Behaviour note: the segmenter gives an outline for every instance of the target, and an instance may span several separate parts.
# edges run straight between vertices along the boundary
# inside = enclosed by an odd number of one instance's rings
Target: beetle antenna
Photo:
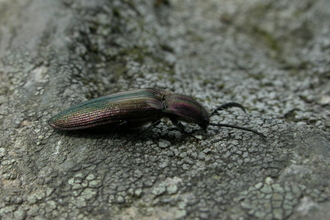
[[[255,134],[259,135],[266,143],[267,140],[265,135],[255,130],[249,128],[243,127],[227,124],[221,124],[209,123],[209,125],[222,127],[226,127],[238,129],[252,132]]]
[[[233,107],[237,107],[240,108],[245,112],[246,112],[244,107],[240,104],[235,102],[228,102],[230,103],[226,103],[218,107],[214,110],[212,111],[211,116],[216,115],[214,114],[218,113],[218,111]]]

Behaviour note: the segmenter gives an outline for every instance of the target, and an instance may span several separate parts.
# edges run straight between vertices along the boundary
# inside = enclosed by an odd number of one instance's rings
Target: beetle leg
[[[216,108],[216,109],[212,111],[211,116],[217,113],[218,113],[218,111],[233,107],[237,107],[241,108],[244,112],[246,112],[244,107],[241,104],[233,102],[228,102],[230,103],[226,103]]]
[[[143,130],[138,133],[137,135],[139,136],[155,127],[160,124],[161,120],[156,120],[158,121],[153,122]],[[128,139],[125,143],[125,144],[133,140],[134,138],[135,137]]]
[[[122,121],[124,122],[120,122],[114,129],[115,130],[119,129],[123,126],[129,123],[126,121]]]
[[[111,138],[112,138],[116,135],[116,131],[119,131],[120,130],[122,126],[126,125],[128,122],[126,121],[122,121],[124,122],[121,122],[112,129],[114,132],[112,132]]]
[[[186,133],[187,133],[184,129],[184,127],[180,122],[175,119],[170,118],[171,122],[181,131],[179,132]]]
[[[150,130],[160,124],[161,120],[156,120],[158,121],[153,122],[145,129],[141,132],[139,132],[139,136],[140,135]]]
[[[171,121],[180,131],[181,132],[186,135],[192,137],[196,139],[199,139],[193,135],[192,134],[185,131],[184,128],[184,127],[178,120],[170,118]]]

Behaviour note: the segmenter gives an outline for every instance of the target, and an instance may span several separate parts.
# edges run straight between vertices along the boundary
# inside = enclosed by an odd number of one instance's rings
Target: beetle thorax
[[[205,108],[195,100],[191,97],[183,95],[177,94],[168,94],[164,97],[166,106],[164,112],[166,117],[180,121],[197,124],[205,130],[209,124],[209,115]]]

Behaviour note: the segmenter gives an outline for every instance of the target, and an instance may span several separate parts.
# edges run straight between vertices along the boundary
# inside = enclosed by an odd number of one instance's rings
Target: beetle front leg
[[[186,133],[187,133],[184,129],[184,127],[180,122],[175,119],[170,118],[171,122],[181,131],[179,132]]]
[[[196,139],[199,139],[197,138],[193,135],[192,134],[187,132],[184,130],[184,126],[178,121],[175,119],[170,118],[171,121],[180,131],[181,132],[186,135],[190,136]]]

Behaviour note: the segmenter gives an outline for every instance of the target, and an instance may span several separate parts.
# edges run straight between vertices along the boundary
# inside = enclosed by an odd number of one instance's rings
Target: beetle
[[[178,94],[155,88],[138,89],[116,93],[87,101],[64,110],[53,117],[48,121],[49,125],[55,129],[62,130],[75,130],[97,128],[104,126],[110,127],[114,130],[121,127],[130,128],[140,127],[149,124],[142,133],[153,128],[158,125],[163,117],[169,118],[172,123],[183,133],[188,134],[185,130],[181,122],[193,123],[199,125],[205,132],[209,125],[214,126],[235,128],[255,133],[265,140],[265,135],[253,129],[227,124],[218,124],[210,122],[210,118],[222,110],[233,107],[237,107],[245,111],[244,107],[240,104],[235,102],[231,102],[221,105],[210,113],[198,102],[190,96]]]

